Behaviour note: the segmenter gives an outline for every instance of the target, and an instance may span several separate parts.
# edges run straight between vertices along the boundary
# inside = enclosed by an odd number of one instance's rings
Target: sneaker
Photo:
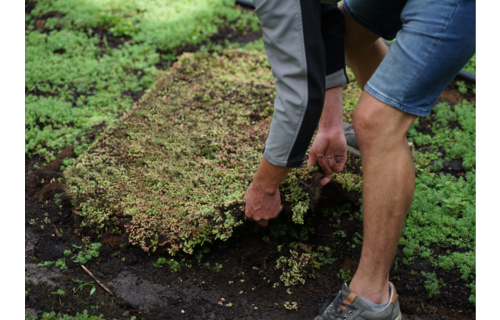
[[[347,143],[347,150],[351,153],[359,157],[361,157],[361,153],[360,153],[358,144],[356,138],[354,129],[353,125],[344,122],[343,125],[344,132]]]
[[[397,294],[393,284],[389,281],[390,291],[390,301],[387,307],[383,310],[379,312],[373,312],[371,308],[362,300],[357,298],[357,295],[349,289],[347,284],[344,284],[336,297],[330,297],[320,311],[320,314],[313,320],[343,320],[347,319],[351,320],[355,319],[360,320],[402,320],[402,313],[401,315]]]

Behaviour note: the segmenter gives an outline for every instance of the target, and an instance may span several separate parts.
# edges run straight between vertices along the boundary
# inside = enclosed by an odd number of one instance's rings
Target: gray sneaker
[[[356,138],[354,129],[353,125],[344,122],[343,125],[344,132],[347,143],[347,150],[351,153],[359,157],[361,157],[361,153],[360,153],[358,144]]]
[[[320,314],[313,320],[343,320],[347,319],[351,320],[355,319],[360,320],[402,320],[402,313],[401,315],[397,294],[393,284],[389,281],[390,289],[390,301],[387,307],[383,310],[379,312],[373,312],[371,308],[363,301],[357,297],[355,293],[350,291],[347,284],[343,285],[337,296],[329,298],[320,311]]]

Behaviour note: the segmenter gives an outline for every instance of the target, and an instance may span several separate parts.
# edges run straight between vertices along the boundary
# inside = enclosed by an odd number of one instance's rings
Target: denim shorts
[[[440,94],[475,53],[476,31],[475,25],[476,7],[476,0],[441,0],[435,1],[413,0],[344,0],[343,5],[350,17],[363,27],[383,38],[390,40],[396,38],[388,53],[365,86],[365,91],[380,101],[402,111],[419,116],[429,115]]]

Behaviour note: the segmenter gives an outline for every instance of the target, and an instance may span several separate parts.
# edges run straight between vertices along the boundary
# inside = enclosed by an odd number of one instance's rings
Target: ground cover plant
[[[475,217],[476,213],[475,144],[476,137],[475,128],[475,105],[464,100],[452,107],[446,102],[439,103],[434,107],[432,125],[427,124],[427,119],[424,118],[424,131],[418,119],[409,131],[409,138],[417,144],[416,161],[417,176],[414,201],[400,241],[404,255],[399,261],[406,265],[418,256],[431,262],[433,266],[448,272],[452,272],[468,283],[471,288],[475,288]],[[438,294],[437,282],[430,283],[426,285],[430,296]],[[435,274],[426,273],[426,277],[430,280],[435,278]],[[475,303],[474,293],[468,298]],[[439,286],[447,286],[444,282]]]
[[[100,316],[88,315],[88,314],[87,310],[84,310],[81,314],[77,313],[75,317],[69,315],[57,313],[59,314],[54,313],[56,312],[45,313],[39,318],[35,316],[30,316],[32,315],[28,314],[25,316],[25,320],[38,320],[36,319],[45,320],[97,320],[102,319],[102,315]]]
[[[176,59],[177,51],[187,46],[194,48],[212,44],[208,39],[224,25],[230,23],[231,29],[242,35],[261,29],[255,14],[235,8],[233,1],[223,0],[187,1],[183,0],[165,2],[132,0],[126,1],[66,1],[40,0],[26,5],[25,66],[26,107],[25,118],[25,151],[28,155],[37,154],[45,156],[49,161],[54,159],[53,152],[69,145],[75,146],[77,155],[88,147],[88,134],[103,125],[116,119],[139,99],[145,89],[150,87],[158,68],[163,68]]]

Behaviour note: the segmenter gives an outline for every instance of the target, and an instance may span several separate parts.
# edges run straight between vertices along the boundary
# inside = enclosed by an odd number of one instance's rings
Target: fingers
[[[347,158],[347,149],[345,143],[338,143],[332,144],[331,142],[329,150],[326,152],[328,159],[332,161],[329,162],[331,170],[336,173],[341,173]]]
[[[325,175],[330,175],[334,172],[333,171],[328,162],[328,159],[324,159],[326,158],[321,154],[317,154],[317,160],[319,165],[323,170]]]
[[[257,219],[255,220],[251,217],[246,216],[249,221],[254,221],[262,227],[266,227],[268,225],[269,221],[268,219]],[[283,207],[284,206],[280,205],[279,210],[275,216],[278,216],[281,211],[282,211]]]
[[[266,198],[266,195],[262,199],[262,194],[253,190],[251,184],[247,190],[244,197],[245,203],[245,215],[248,220],[257,222],[261,227],[266,227],[268,224],[270,219],[277,217],[282,210],[281,200],[280,199],[279,192],[271,198]]]
[[[346,161],[346,156],[341,156],[343,157],[338,157],[334,158],[334,163],[332,167],[332,169],[335,173],[339,173],[342,171]]]

